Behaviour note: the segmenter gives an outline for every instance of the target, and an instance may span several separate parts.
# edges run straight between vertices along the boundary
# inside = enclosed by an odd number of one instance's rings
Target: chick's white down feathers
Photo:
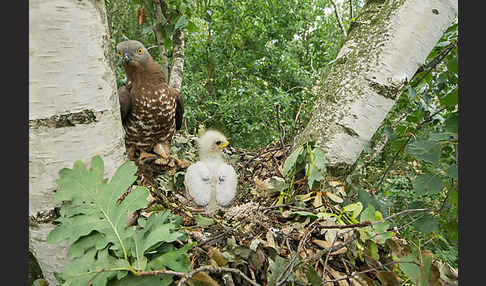
[[[198,141],[199,145],[199,161],[189,166],[185,175],[185,184],[189,194],[197,205],[204,206],[210,211],[215,209],[219,206],[225,206],[229,205],[235,196],[237,184],[237,176],[232,166],[225,163],[221,154],[221,150],[228,145],[227,139],[219,131],[209,130],[200,137]]]

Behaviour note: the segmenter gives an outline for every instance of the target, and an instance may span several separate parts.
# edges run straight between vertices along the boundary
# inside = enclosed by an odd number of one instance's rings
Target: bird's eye
[[[142,54],[143,50],[140,48],[138,48],[137,52],[138,54]]]
[[[117,53],[119,56],[123,56],[122,55],[120,51],[117,51]]]
[[[221,145],[222,141],[216,141],[216,145],[219,145],[217,146]]]

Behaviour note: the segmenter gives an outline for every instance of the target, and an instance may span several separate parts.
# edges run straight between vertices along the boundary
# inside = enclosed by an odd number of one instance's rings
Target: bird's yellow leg
[[[169,158],[170,150],[170,145],[165,143],[157,143],[154,147],[154,152],[162,157],[161,159],[157,159],[155,162],[155,164],[157,164],[162,165],[167,163]]]
[[[155,154],[149,153],[143,150],[141,150],[140,154],[138,159],[139,161],[147,158],[153,158],[158,157]]]

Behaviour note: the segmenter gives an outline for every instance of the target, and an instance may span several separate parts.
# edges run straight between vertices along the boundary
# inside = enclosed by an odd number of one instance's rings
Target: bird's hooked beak
[[[230,142],[226,141],[220,145],[219,148],[220,149],[222,149],[226,147],[226,145],[227,147],[229,143]]]
[[[130,58],[127,53],[124,53],[122,57],[122,61],[124,65],[128,65],[128,64],[130,60]]]

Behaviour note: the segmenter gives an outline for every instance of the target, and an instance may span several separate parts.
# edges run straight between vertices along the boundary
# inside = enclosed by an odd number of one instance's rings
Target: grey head
[[[117,54],[121,57],[122,63],[125,67],[130,65],[135,66],[142,65],[149,61],[151,57],[144,45],[138,41],[134,40],[127,40],[129,41],[124,41],[117,44],[116,50]]]

